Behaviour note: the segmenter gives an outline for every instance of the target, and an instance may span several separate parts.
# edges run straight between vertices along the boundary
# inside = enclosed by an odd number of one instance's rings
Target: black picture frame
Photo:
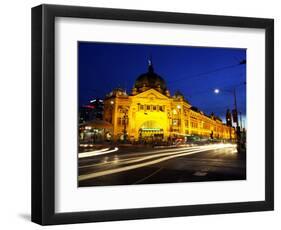
[[[42,225],[64,224],[90,222],[124,220],[150,218],[156,218],[216,214],[274,210],[274,204],[274,19],[238,17],[162,12],[102,8],[50,5],[41,5],[32,8],[32,221]],[[55,62],[55,49],[54,42],[56,17],[62,17],[117,20],[163,23],[184,24],[202,25],[265,29],[265,90],[266,94],[265,101],[265,162],[265,200],[233,203],[227,203],[164,207],[95,211],[64,213],[55,213]]]

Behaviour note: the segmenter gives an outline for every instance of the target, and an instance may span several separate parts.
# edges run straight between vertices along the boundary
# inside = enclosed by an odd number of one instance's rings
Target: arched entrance
[[[140,141],[149,142],[159,142],[163,141],[164,135],[164,131],[162,127],[155,121],[154,120],[150,120],[145,122],[140,126],[139,131],[139,139]]]

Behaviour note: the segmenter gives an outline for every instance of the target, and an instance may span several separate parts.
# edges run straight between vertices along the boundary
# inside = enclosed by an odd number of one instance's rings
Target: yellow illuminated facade
[[[171,96],[163,78],[155,73],[151,61],[148,68],[148,72],[141,75],[137,78],[131,94],[127,94],[123,89],[118,88],[109,93],[104,100],[104,114],[103,119],[113,125],[113,137],[115,141],[124,138],[125,135],[128,140],[135,141],[144,140],[148,141],[155,140],[167,141],[176,137],[182,137],[190,135],[194,135],[208,138],[212,137],[216,139],[235,139],[235,132],[234,128],[230,127],[225,124],[217,117],[213,115],[207,116],[201,111],[189,104],[189,103],[180,92],[176,92],[175,95]]]

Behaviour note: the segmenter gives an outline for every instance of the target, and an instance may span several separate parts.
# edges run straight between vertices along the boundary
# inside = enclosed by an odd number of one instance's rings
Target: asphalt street
[[[201,146],[185,146],[173,147],[153,148],[149,147],[145,148],[140,148],[133,146],[113,146],[79,153],[78,162],[78,187],[91,186],[124,185],[139,184],[169,183],[186,182],[218,181],[229,180],[242,180],[246,179],[246,154],[238,153],[234,144],[210,144]]]

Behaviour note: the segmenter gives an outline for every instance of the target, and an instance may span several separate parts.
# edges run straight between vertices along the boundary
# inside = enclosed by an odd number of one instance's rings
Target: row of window
[[[120,117],[117,119],[117,123],[120,127],[122,125],[123,127],[126,123],[127,126],[129,123],[129,118]],[[181,119],[173,119],[172,122],[172,126],[180,126],[181,124]],[[190,123],[191,127],[192,128],[197,129],[198,127],[198,123],[196,122],[191,121]],[[209,130],[210,128],[210,124],[204,123],[203,125],[203,129]],[[222,132],[223,130],[223,128],[215,127],[214,126],[214,130],[215,132],[219,131],[217,132]],[[188,127],[189,123],[188,120],[185,120],[184,123],[185,123],[185,127]]]
[[[196,122],[191,122],[191,127],[194,128],[198,128],[198,123]]]
[[[138,111],[142,110],[147,111],[157,111],[164,112],[165,110],[165,106],[159,105],[147,105],[139,104],[138,107]]]
[[[180,126],[181,122],[181,120],[179,119],[173,119],[172,121],[172,125],[175,126]],[[199,127],[199,123],[197,122],[195,122],[191,121],[190,124],[191,128],[197,129]],[[202,128],[206,130],[209,130],[211,126],[207,123],[203,123],[203,124]],[[227,131],[223,129],[225,128],[219,127],[214,127],[214,131],[222,132],[224,131],[222,130]],[[184,121],[185,127],[188,127],[189,125],[188,119]]]
[[[117,124],[121,126],[122,124],[124,127],[125,123],[127,126],[129,123],[129,118],[119,117],[117,120]]]

